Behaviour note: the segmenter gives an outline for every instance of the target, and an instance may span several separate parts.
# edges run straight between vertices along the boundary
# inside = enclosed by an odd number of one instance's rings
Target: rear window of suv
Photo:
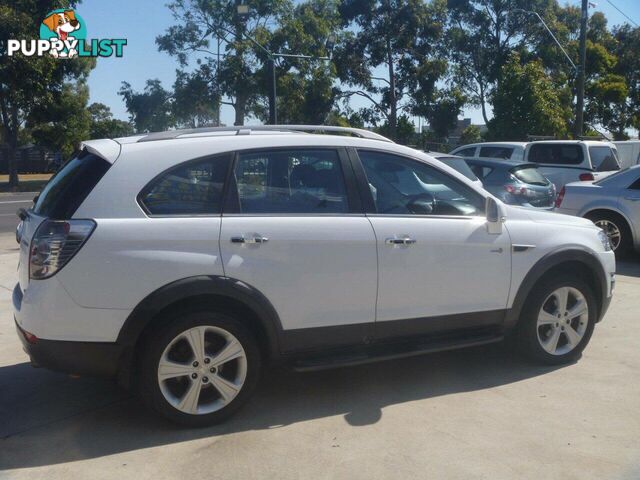
[[[85,150],[83,150],[65,163],[49,181],[40,194],[33,209],[36,214],[53,219],[59,219],[63,220],[70,219],[81,204],[108,170],[111,164],[102,158]]]
[[[582,147],[576,144],[535,144],[530,147],[528,161],[541,164],[551,164],[574,165],[578,165],[582,163],[584,158]]]

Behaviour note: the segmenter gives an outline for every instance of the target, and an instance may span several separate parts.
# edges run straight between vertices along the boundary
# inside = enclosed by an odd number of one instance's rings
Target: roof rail
[[[183,129],[150,133],[139,139],[138,142],[143,142],[174,139],[187,135],[193,135],[210,133],[214,136],[216,133],[233,132],[237,135],[250,135],[252,131],[273,131],[297,133],[338,133],[349,134],[356,137],[389,142],[394,143],[389,139],[376,133],[363,129],[333,126],[313,125],[261,125],[257,126],[212,127],[188,129]]]

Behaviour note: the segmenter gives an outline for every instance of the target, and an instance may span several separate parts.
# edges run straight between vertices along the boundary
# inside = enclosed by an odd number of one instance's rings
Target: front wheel
[[[140,390],[143,400],[160,414],[175,422],[192,427],[205,426],[221,422],[230,416],[246,402],[257,383],[261,364],[259,350],[253,337],[239,321],[225,314],[209,312],[186,313],[171,321],[155,335],[148,339],[140,364]]]
[[[568,363],[577,360],[588,343],[592,334],[597,316],[597,302],[592,290],[586,283],[579,279],[568,276],[561,276],[543,281],[532,290],[523,310],[523,316],[518,327],[517,337],[525,353],[531,358],[542,363],[554,365]]]

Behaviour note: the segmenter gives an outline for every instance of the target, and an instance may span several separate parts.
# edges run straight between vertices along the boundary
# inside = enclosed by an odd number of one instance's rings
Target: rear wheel
[[[591,288],[582,280],[568,276],[545,279],[533,289],[525,305],[517,334],[518,340],[524,351],[530,358],[548,364],[563,364],[577,360],[591,338],[597,315],[597,302]]]
[[[632,238],[629,226],[624,218],[614,212],[594,212],[586,217],[595,223],[594,224],[602,229],[607,235],[610,241],[613,251],[618,255],[623,255],[629,252],[632,246]]]
[[[239,321],[225,314],[209,312],[188,313],[170,322],[148,341],[141,360],[141,394],[145,402],[162,415],[177,423],[190,426],[205,426],[221,422],[233,414],[245,403],[256,386],[261,367],[260,354],[254,338]]]

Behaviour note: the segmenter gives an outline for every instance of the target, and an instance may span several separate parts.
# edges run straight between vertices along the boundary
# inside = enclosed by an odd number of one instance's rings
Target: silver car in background
[[[609,237],[614,251],[618,254],[626,253],[634,248],[640,251],[640,165],[636,165],[594,182],[578,182],[570,183],[561,189],[556,200],[556,212],[588,218],[603,229]]]

